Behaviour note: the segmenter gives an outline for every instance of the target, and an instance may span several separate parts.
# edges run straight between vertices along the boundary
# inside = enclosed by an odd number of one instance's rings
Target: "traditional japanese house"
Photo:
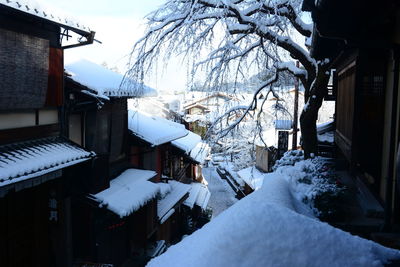
[[[190,185],[184,184],[174,180],[171,180],[166,183],[158,183],[159,187],[160,185],[161,193],[157,205],[157,215],[159,226],[157,233],[157,240],[164,240],[169,244],[175,243],[181,240],[182,236],[188,233],[187,228],[187,219],[185,216],[182,205],[189,195],[191,187]]]
[[[158,192],[158,186],[148,180],[155,180],[156,175],[155,171],[148,171],[133,169],[130,160],[128,141],[127,114],[127,98],[140,97],[154,94],[155,90],[145,86],[132,83],[127,87],[121,87],[123,76],[87,60],[80,60],[66,65],[66,91],[68,98],[66,106],[66,117],[70,139],[91,151],[95,151],[97,155],[92,164],[92,171],[86,182],[83,195],[73,203],[74,207],[74,254],[77,264],[87,264],[91,262],[97,264],[113,264],[117,266],[136,257],[136,260],[145,260],[144,248],[149,244],[148,240],[154,235],[156,228],[156,217],[157,207],[155,198]]]
[[[214,93],[198,99],[196,99],[186,103],[183,108],[185,122],[188,123],[189,130],[203,137],[204,137],[211,122],[219,116],[221,112],[224,112],[227,108],[238,104],[238,100],[228,95],[218,92],[220,93]],[[235,104],[232,103],[235,102]]]
[[[185,129],[184,125],[169,121],[162,118],[148,115],[136,110],[129,110],[129,129],[132,134],[130,139],[132,164],[137,167],[146,169],[155,170],[158,174],[158,182],[162,189],[164,188],[167,193],[162,193],[158,203],[158,217],[160,226],[158,232],[158,238],[171,243],[180,239],[184,233],[188,233],[187,224],[192,224],[191,213],[200,190],[195,190],[195,193],[190,193],[194,183],[201,184],[195,180],[202,181],[202,177],[200,163],[203,163],[209,152],[209,148],[201,142],[201,137]],[[180,205],[185,204],[187,196],[194,198],[188,210]],[[205,210],[207,204],[203,205],[204,202],[208,203],[207,192],[204,197],[206,200],[201,202],[203,210]],[[209,195],[208,187],[204,186]]]
[[[157,202],[156,197],[160,189],[158,184],[149,181],[155,178],[156,173],[153,171],[134,169],[127,169],[121,174],[110,181],[110,187],[96,194],[92,194],[91,198],[98,208],[94,209],[95,223],[91,226],[94,227],[95,263],[109,263],[119,266],[124,263],[130,262],[142,266],[150,258],[146,253],[146,249],[156,240],[157,222]]]
[[[218,93],[211,94],[199,99],[197,99],[193,101],[184,105],[184,109],[186,114],[204,114],[204,112],[209,112],[211,107],[222,106],[228,101],[234,100],[232,99],[234,98],[230,96],[223,93],[218,92]]]
[[[399,48],[400,40],[400,7],[398,1],[385,0],[378,3],[374,1],[343,1],[321,0],[319,1],[304,1],[303,9],[310,11],[315,25],[314,29],[311,53],[318,60],[329,59],[336,74],[333,91],[336,92],[335,141],[339,153],[349,167],[353,181],[358,189],[358,197],[366,217],[379,219],[374,230],[378,231],[383,226],[388,230],[394,225],[398,225],[400,221],[399,204],[399,178],[398,174],[399,130],[399,76],[400,52]]]
[[[90,29],[67,18],[56,15],[45,7],[40,7],[27,1],[22,4],[15,1],[0,1],[0,209],[2,213],[0,220],[0,266],[72,266],[71,200],[80,183],[90,173],[90,163],[94,154],[67,139],[63,117],[64,94],[63,87],[63,49],[93,43],[94,33]],[[81,41],[74,43],[65,42],[68,35],[78,35]]]
[[[184,125],[169,121],[163,118],[149,115],[137,110],[129,110],[128,115],[128,127],[131,134],[129,144],[130,144],[131,162],[135,167],[157,171],[157,181],[160,181],[163,175],[167,177],[172,177],[176,180],[177,175],[186,171],[186,169],[180,159],[176,159],[170,152],[170,142],[176,139],[186,136],[188,133]],[[176,162],[177,168],[173,169],[171,166],[171,161]]]

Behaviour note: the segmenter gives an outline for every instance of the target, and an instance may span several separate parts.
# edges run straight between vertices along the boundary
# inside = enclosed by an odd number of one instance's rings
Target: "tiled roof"
[[[156,96],[158,91],[145,85],[138,83],[127,78],[124,79],[124,75],[117,73],[102,66],[84,59],[81,59],[65,65],[65,70],[69,76],[68,78],[90,89],[93,92],[83,91],[83,92],[102,99],[109,99],[109,97],[139,97]],[[124,80],[124,84],[120,84],[123,82]]]
[[[190,159],[201,164],[203,164],[210,153],[211,148],[210,148],[208,144],[201,142],[202,140],[200,136],[190,131],[189,130],[187,135],[178,139],[172,141],[171,144],[186,153]]]
[[[183,125],[172,121],[167,120],[163,118],[149,115],[143,112],[136,110],[132,109],[128,111],[128,128],[134,135],[147,142],[154,146],[157,146],[166,143],[185,136],[189,133],[188,132]]]
[[[167,216],[169,212],[175,205],[177,203],[190,191],[191,187],[192,186],[188,185],[175,181],[171,181],[168,183],[171,187],[171,191],[165,195],[162,199],[158,201],[158,205],[157,214],[159,219],[162,220],[162,218]],[[157,185],[162,185],[162,182]]]
[[[128,169],[110,182],[110,187],[94,195],[90,196],[98,202],[100,207],[105,207],[122,218],[128,216],[138,210],[156,197],[160,190],[158,185],[149,181],[148,180],[154,177],[157,173],[153,171],[134,169]]]
[[[48,137],[50,138],[45,138],[10,144],[0,146],[0,187],[18,182],[43,175],[78,163],[89,159],[95,154],[92,152],[88,152],[69,141],[59,137]]]
[[[183,204],[191,208],[193,208],[195,204],[200,207],[204,210],[207,208],[208,202],[210,198],[211,194],[207,186],[201,183],[192,183],[188,198],[187,198]]]
[[[89,33],[91,30],[87,27],[78,22],[76,19],[72,19],[68,16],[61,14],[63,12],[56,11],[52,8],[45,5],[41,2],[34,0],[0,0],[0,6],[3,5],[20,11],[29,14],[58,24]]]

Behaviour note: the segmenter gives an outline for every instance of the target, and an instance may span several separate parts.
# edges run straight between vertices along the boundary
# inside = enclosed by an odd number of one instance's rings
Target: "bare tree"
[[[276,81],[280,72],[287,71],[299,78],[305,89],[305,107],[302,112],[300,119],[305,157],[313,157],[317,151],[316,119],[326,91],[326,85],[328,81],[328,71],[329,60],[317,61],[309,56],[309,52],[301,46],[294,42],[292,37],[295,32],[305,37],[311,37],[313,25],[305,24],[301,18],[301,0],[167,0],[163,6],[148,16],[148,30],[144,37],[135,44],[131,57],[131,65],[127,75],[135,80],[142,80],[155,63],[164,55],[163,59],[167,61],[173,54],[180,54],[193,63],[193,74],[205,69],[208,74],[207,81],[214,86],[233,78],[237,80],[245,79],[249,69],[256,70],[260,72],[268,69],[274,73],[273,77],[262,83],[255,91],[253,101],[245,110],[249,111],[255,108],[258,94],[265,89],[271,90],[271,85]],[[302,66],[297,68],[293,61],[299,61]]]

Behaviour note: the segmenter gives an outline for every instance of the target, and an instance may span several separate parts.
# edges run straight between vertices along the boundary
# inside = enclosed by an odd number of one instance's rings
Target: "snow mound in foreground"
[[[400,251],[387,248],[373,242],[357,237],[314,219],[297,213],[289,201],[291,197],[289,192],[288,183],[279,176],[273,176],[261,189],[244,198],[199,230],[176,245],[170,247],[167,252],[149,262],[148,266],[189,266],[193,267],[204,266],[294,266],[381,266],[389,260],[400,258]]]

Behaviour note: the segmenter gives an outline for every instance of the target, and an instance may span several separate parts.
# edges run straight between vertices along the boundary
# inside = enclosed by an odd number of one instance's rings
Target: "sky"
[[[65,64],[83,58],[98,64],[106,63],[110,67],[117,67],[122,74],[127,70],[128,56],[135,42],[145,34],[145,16],[159,7],[166,1],[164,0],[65,0],[41,0],[46,4],[50,5],[65,14],[77,20],[96,32],[95,39],[100,41],[101,44],[96,42],[90,45],[65,50]],[[145,81],[146,84],[160,91],[180,91],[185,90],[186,86],[187,69],[181,67],[182,65],[176,60],[172,59],[166,70],[161,65],[156,72],[148,76]]]

